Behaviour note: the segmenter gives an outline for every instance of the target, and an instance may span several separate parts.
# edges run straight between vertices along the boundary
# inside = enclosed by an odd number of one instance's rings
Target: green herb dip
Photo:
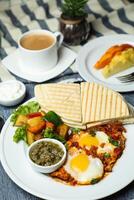
[[[62,158],[64,154],[64,152],[59,145],[51,142],[45,141],[41,141],[43,142],[40,142],[33,146],[30,151],[29,155],[32,161],[37,164],[43,166],[50,166],[55,164],[59,162]]]

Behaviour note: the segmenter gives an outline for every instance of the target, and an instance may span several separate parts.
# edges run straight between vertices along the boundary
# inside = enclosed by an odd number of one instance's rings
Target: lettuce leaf
[[[22,126],[22,127],[17,128],[14,135],[13,136],[13,141],[17,143],[21,140],[25,140],[23,141],[27,142],[26,131],[26,126]]]
[[[37,112],[39,111],[40,107],[38,103],[34,101],[32,101],[24,105],[19,106],[13,113],[10,120],[14,125],[16,121],[18,116],[21,115],[26,115],[30,113]]]

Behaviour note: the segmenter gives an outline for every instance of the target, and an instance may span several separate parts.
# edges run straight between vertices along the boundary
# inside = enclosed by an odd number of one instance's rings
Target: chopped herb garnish
[[[111,156],[109,153],[105,152],[104,155],[105,158],[110,158]]]
[[[96,178],[91,180],[91,184],[95,184],[99,182],[100,180],[100,178]]]
[[[119,142],[118,141],[113,139],[114,138],[109,137],[109,142],[115,146],[119,147],[117,146],[119,146]]]
[[[90,130],[89,133],[93,138],[96,134],[95,130]]]
[[[76,128],[72,127],[71,130],[73,134],[75,134],[79,132],[80,132],[80,128]]]

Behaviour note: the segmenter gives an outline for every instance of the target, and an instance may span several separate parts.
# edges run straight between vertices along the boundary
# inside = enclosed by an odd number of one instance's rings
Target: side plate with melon
[[[116,67],[112,67],[110,65],[110,71],[109,73],[109,68],[105,67],[99,70],[94,67],[96,64],[106,52],[107,50],[112,48],[113,50],[113,46],[119,46],[119,49],[122,44],[123,44],[134,46],[133,37],[132,35],[113,35],[109,36],[106,36],[100,37],[89,42],[85,45],[83,46],[78,55],[77,60],[77,67],[78,71],[83,79],[86,81],[90,82],[94,81],[98,83],[102,84],[114,90],[121,92],[125,92],[132,91],[134,90],[133,86],[133,82],[126,83],[122,83],[116,78],[123,75],[131,74],[130,73],[134,72],[134,66],[132,63],[128,62],[124,64],[124,61],[122,61],[122,56],[119,55],[121,60],[120,64],[116,65]],[[128,52],[126,56],[124,57],[128,57]],[[122,70],[120,69],[123,64]],[[116,62],[116,59],[113,61]],[[102,73],[103,70],[103,75]],[[115,66],[115,62],[114,65]]]
[[[134,66],[134,46],[133,46],[129,44],[122,44],[120,45],[115,45],[109,48],[96,63],[94,67],[99,70],[100,68],[102,72],[102,73],[105,78],[108,78],[115,74],[119,74],[118,73],[130,68]]]

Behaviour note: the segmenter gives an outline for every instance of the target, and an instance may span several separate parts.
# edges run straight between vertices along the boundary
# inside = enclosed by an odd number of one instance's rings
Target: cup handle
[[[54,35],[56,36],[57,40],[57,47],[59,48],[60,47],[62,43],[64,38],[62,33],[60,32],[55,32]]]

